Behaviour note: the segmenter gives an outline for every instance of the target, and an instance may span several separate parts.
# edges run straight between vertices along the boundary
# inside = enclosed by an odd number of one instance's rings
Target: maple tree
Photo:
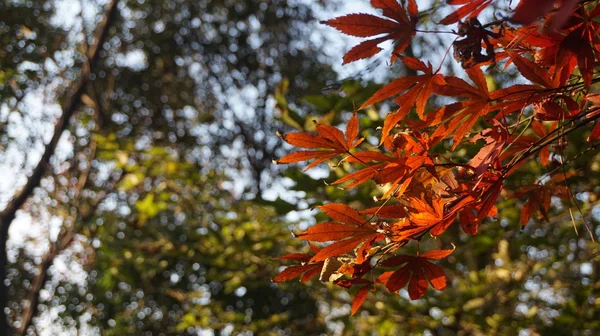
[[[415,0],[371,0],[372,7],[382,13],[384,17],[367,14],[351,14],[322,22],[347,35],[372,38],[357,45],[344,55],[344,64],[371,57],[383,50],[377,46],[388,39],[394,42],[390,63],[401,61],[410,71],[410,75],[398,78],[385,85],[353,113],[344,132],[330,125],[317,124],[316,133],[298,132],[281,135],[282,139],[294,146],[307,149],[285,155],[277,163],[286,164],[313,160],[305,171],[331,159],[350,164],[354,170],[332,183],[348,189],[370,182],[384,187],[374,207],[361,211],[344,204],[331,203],[318,207],[332,219],[295,234],[300,239],[308,241],[314,255],[293,253],[278,258],[301,263],[285,268],[273,281],[286,281],[299,277],[305,282],[316,276],[343,288],[358,287],[352,306],[354,315],[370,292],[382,287],[393,293],[405,287],[412,300],[425,296],[429,284],[437,290],[443,290],[447,283],[444,270],[431,261],[447,258],[455,250],[444,247],[423,252],[418,250],[425,239],[442,235],[451,225],[459,225],[465,233],[475,235],[487,218],[499,216],[496,204],[500,198],[522,199],[521,224],[525,227],[536,214],[547,219],[553,196],[577,201],[565,182],[569,177],[565,169],[564,148],[573,132],[588,132],[589,148],[596,148],[600,137],[600,95],[593,92],[594,84],[600,81],[596,69],[600,48],[600,6],[598,1],[565,0],[561,1],[521,0],[509,16],[486,23],[480,22],[480,14],[495,2],[491,0],[449,0],[443,5],[455,9],[438,23],[439,27],[455,25],[454,58],[463,67],[467,78],[444,74],[441,69],[446,58],[441,59],[438,68],[403,53],[417,34],[441,34],[449,31],[421,29],[420,24],[432,11],[420,11]],[[377,147],[360,137],[358,112],[393,97],[398,109],[388,114],[384,120]],[[512,189],[505,189],[507,179],[525,163],[536,159],[549,171],[535,183]],[[515,83],[491,91],[488,83],[498,71],[510,67],[529,84]],[[448,155],[466,146],[479,146],[476,154],[458,163]],[[416,255],[406,255],[404,249],[411,241],[416,243]],[[433,96],[446,103],[434,107],[429,103]],[[312,243],[330,243],[320,247]]]

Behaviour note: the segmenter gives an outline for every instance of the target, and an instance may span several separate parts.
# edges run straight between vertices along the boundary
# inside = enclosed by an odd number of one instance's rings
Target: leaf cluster
[[[280,258],[301,263],[287,268],[272,280],[278,282],[300,277],[303,282],[315,276],[344,288],[359,287],[351,310],[354,315],[370,291],[381,285],[393,293],[406,286],[412,300],[425,296],[429,284],[442,291],[447,283],[443,269],[431,262],[449,256],[454,249],[419,252],[419,244],[428,237],[438,237],[454,225],[459,225],[466,234],[475,235],[486,219],[498,216],[497,202],[501,199],[525,200],[519,216],[521,224],[526,226],[535,214],[547,219],[553,198],[575,199],[568,187],[561,185],[569,178],[564,167],[564,149],[573,133],[586,132],[588,145],[593,149],[600,138],[600,102],[593,89],[598,81],[596,67],[600,52],[600,6],[597,1],[566,1],[556,10],[552,1],[521,0],[510,17],[483,24],[477,18],[491,4],[492,0],[448,1],[448,5],[461,6],[439,22],[445,26],[457,24],[456,39],[453,45],[455,59],[463,66],[466,77],[445,74],[441,69],[446,59],[441,59],[437,69],[419,59],[403,54],[415,35],[445,33],[439,30],[431,31],[421,30],[420,23],[431,11],[419,11],[416,1],[372,0],[370,5],[382,13],[383,17],[367,14],[351,14],[322,22],[348,35],[372,38],[351,49],[344,57],[344,64],[370,57],[381,51],[378,45],[387,40],[394,40],[391,62],[400,60],[411,74],[393,80],[372,95],[358,110],[362,110],[391,98],[398,108],[385,117],[377,146],[371,146],[360,137],[358,111],[354,112],[344,132],[330,125],[317,124],[315,134],[307,132],[288,133],[280,137],[288,143],[307,150],[290,153],[276,162],[284,164],[313,160],[305,170],[330,160],[349,163],[352,171],[331,183],[348,189],[371,183],[383,189],[375,207],[361,211],[344,204],[333,203],[318,207],[332,219],[295,234],[300,239],[308,241],[314,254],[289,254]],[[536,159],[549,173],[534,183],[506,189],[510,178],[525,164]],[[504,72],[515,72],[522,81],[491,90],[489,82]],[[475,154],[456,161],[457,152],[477,146]],[[416,256],[401,252],[411,241],[417,244]],[[434,97],[443,103],[436,106],[432,103]],[[309,242],[330,244],[318,247]],[[384,271],[388,266],[396,270]]]

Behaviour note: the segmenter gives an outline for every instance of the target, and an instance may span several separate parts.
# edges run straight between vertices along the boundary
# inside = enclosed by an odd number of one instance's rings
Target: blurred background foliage
[[[380,190],[374,184],[347,190],[325,184],[339,178],[350,167],[332,162],[306,176],[298,167],[275,167],[271,161],[289,151],[276,136],[276,131],[313,130],[315,121],[342,126],[352,110],[368,98],[384,80],[405,73],[399,65],[378,67],[376,82],[358,80],[359,72],[340,82],[334,66],[342,61],[324,51],[329,40],[339,38],[318,25],[315,15],[337,11],[341,3],[323,1],[243,0],[154,1],[118,1],[118,10],[78,108],[42,182],[11,228],[8,285],[11,300],[7,310],[15,334],[44,335],[238,335],[306,335],[329,334],[358,335],[594,335],[600,333],[600,285],[598,244],[591,241],[582,224],[585,219],[594,237],[600,237],[598,196],[600,163],[598,152],[593,150],[566,166],[573,175],[567,180],[583,211],[575,214],[576,233],[567,210],[575,205],[553,198],[553,217],[532,221],[522,230],[519,223],[520,200],[501,200],[499,219],[485,223],[475,237],[464,235],[457,226],[432,244],[446,247],[454,243],[459,247],[444,266],[450,282],[444,293],[429,292],[422,300],[410,301],[404,289],[397,295],[381,291],[369,297],[358,316],[348,317],[353,294],[316,281],[273,285],[270,280],[282,267],[276,256],[305,248],[290,233],[313,223],[312,207],[327,202],[343,202],[358,208],[371,207]],[[86,61],[84,55],[107,5],[106,1],[86,0],[37,1],[5,0],[0,1],[0,140],[2,176],[11,176],[0,183],[3,205],[22,184],[50,134],[70,83],[76,79]],[[363,137],[376,146],[377,128],[393,105],[385,104],[359,114]],[[546,172],[539,162],[530,162],[510,178],[511,188],[533,183]],[[416,57],[432,57],[446,46],[418,38],[410,50]],[[566,158],[573,157],[587,144],[582,133],[564,148]],[[457,162],[476,153],[475,147],[458,151]]]

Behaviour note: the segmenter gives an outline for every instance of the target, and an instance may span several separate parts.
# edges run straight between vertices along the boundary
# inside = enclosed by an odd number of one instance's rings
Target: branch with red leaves
[[[600,95],[590,92],[590,87],[600,81],[596,68],[600,54],[600,6],[597,1],[554,1],[520,0],[511,17],[482,24],[479,15],[492,4],[492,0],[448,0],[444,6],[456,6],[452,12],[440,21],[440,25],[457,25],[456,36],[464,38],[453,43],[455,59],[465,68],[465,74],[457,76],[441,73],[441,64],[435,71],[431,64],[402,54],[417,34],[437,34],[445,31],[420,29],[420,20],[433,11],[420,12],[415,0],[371,0],[372,7],[383,15],[351,14],[322,22],[347,35],[372,38],[351,49],[344,57],[344,64],[373,56],[382,50],[377,46],[388,39],[394,42],[391,61],[400,60],[414,75],[394,79],[374,94],[358,110],[390,100],[399,107],[385,117],[377,147],[363,148],[357,111],[352,115],[344,132],[330,125],[317,124],[316,133],[300,132],[281,135],[283,140],[294,146],[306,149],[283,156],[277,163],[294,163],[313,160],[305,170],[327,161],[335,160],[348,162],[353,170],[332,183],[350,188],[370,183],[385,187],[380,203],[366,210],[358,210],[343,204],[328,204],[318,207],[332,219],[295,234],[297,238],[307,241],[314,254],[292,253],[278,259],[300,263],[289,267],[273,278],[276,283],[300,277],[303,283],[316,276],[344,288],[358,287],[352,307],[352,314],[356,313],[371,291],[381,285],[391,293],[406,287],[412,300],[424,297],[430,284],[435,290],[444,290],[447,281],[443,269],[431,261],[446,259],[455,249],[418,252],[419,242],[427,238],[440,236],[452,225],[459,224],[465,233],[475,235],[487,218],[499,215],[495,205],[501,195],[517,199],[524,204],[521,210],[521,224],[526,225],[535,214],[547,219],[553,197],[573,197],[567,186],[559,185],[568,178],[566,172],[558,175],[558,168],[565,163],[563,158],[543,180],[502,193],[506,180],[526,162],[538,159],[542,166],[556,165],[555,157],[564,157],[562,150],[573,132],[589,132],[587,139],[591,148],[597,148],[600,135]],[[522,82],[491,90],[487,83],[495,77],[483,67],[492,65],[519,75]],[[459,146],[479,145],[477,153],[462,163],[453,162],[452,157]],[[417,242],[417,255],[410,255],[400,252],[410,242]],[[450,102],[436,107],[429,106],[432,97],[448,97]],[[445,154],[439,153],[440,143],[451,149]]]

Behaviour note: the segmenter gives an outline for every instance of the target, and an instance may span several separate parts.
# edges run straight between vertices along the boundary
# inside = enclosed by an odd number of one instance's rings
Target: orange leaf
[[[277,164],[283,164],[294,163],[298,162],[305,161],[316,158],[331,154],[337,154],[330,151],[297,151],[299,152],[294,152],[286,155],[277,161]]]
[[[424,270],[420,267],[416,267],[413,271],[408,287],[409,296],[411,300],[415,300],[421,298],[425,293],[428,287],[427,279],[425,277]]]
[[[272,278],[272,282],[282,282],[291,280],[298,277],[305,272],[316,267],[320,267],[323,265],[315,264],[305,264],[307,265],[293,266],[288,267],[276,276]]]
[[[484,96],[485,97],[489,96],[489,93],[486,79],[482,71],[479,67],[472,67],[470,68],[465,70],[470,79],[473,81],[479,90],[480,95]]]
[[[408,114],[414,105],[417,98],[422,88],[416,85],[395,100],[400,106],[397,112],[388,114],[385,119],[384,122],[380,144],[384,142],[385,139],[389,134],[393,127]]]
[[[450,225],[454,222],[456,215],[454,214],[450,214],[452,215],[449,215],[444,218],[430,230],[430,234],[435,237],[440,235],[447,230]]]
[[[364,41],[357,45],[351,48],[343,57],[343,64],[347,64],[359,60],[372,57],[381,51],[382,49],[378,47],[379,44],[387,40],[387,37],[380,38],[374,39]]]
[[[582,76],[585,84],[588,89],[591,86],[594,72],[595,62],[594,49],[587,43],[583,43],[579,49],[577,56],[577,60],[579,69]]]
[[[298,234],[297,235],[300,239],[321,242],[339,240],[356,235],[361,235],[374,233],[374,230],[367,226],[357,227],[350,225],[338,223],[325,222],[314,225],[306,231]]]
[[[303,274],[300,280],[300,282],[304,283],[308,281],[320,273],[321,273],[322,269],[322,263],[317,263],[316,266],[310,269]]]
[[[411,18],[416,18],[418,15],[418,8],[417,4],[415,0],[407,0],[408,2],[407,10]]]
[[[442,268],[438,266],[431,263],[424,261],[426,262],[422,262],[423,269],[426,276],[432,286],[436,289],[442,291],[446,286],[446,277]]]
[[[289,154],[277,161],[277,164],[292,163],[316,159],[303,170],[306,171],[325,161],[333,158],[341,154],[349,153],[349,150],[354,148],[360,144],[364,139],[355,140],[358,134],[358,119],[355,114],[349,122],[347,129],[347,134],[345,137],[343,132],[335,127],[328,125],[317,124],[317,130],[318,136],[304,132],[295,132],[284,135],[283,139],[294,146],[306,148],[323,148],[323,150],[313,151],[301,151]]]
[[[398,94],[404,91],[414,85],[416,80],[422,76],[409,76],[407,77],[402,77],[395,80],[380,89],[364,103],[363,103],[359,109],[363,109],[373,104],[389,98]]]
[[[600,139],[600,122],[597,122],[590,135],[587,140],[587,141],[591,142]]]
[[[367,209],[360,212],[361,214],[366,215],[372,216],[374,215],[378,216],[382,218],[403,218],[407,216],[406,207],[402,205],[393,205],[389,206],[375,207]]]
[[[531,124],[532,129],[536,135],[540,137],[544,137],[547,133],[547,131],[546,129],[540,121],[534,120]]]
[[[532,195],[521,209],[520,216],[520,222],[522,226],[522,227],[526,226],[530,219],[533,214],[539,206],[539,201],[538,197],[542,195]]]
[[[473,212],[472,210],[468,209],[464,211],[463,211],[459,214],[459,218],[461,226],[464,232],[468,234],[474,235],[478,232],[479,221],[477,217]]]
[[[384,278],[380,277],[377,281],[385,284],[387,289],[391,292],[395,292],[408,284],[408,289],[411,300],[418,299],[424,295],[428,287],[428,280],[435,289],[442,290],[446,287],[446,278],[444,272],[440,267],[429,262],[425,259],[440,259],[445,257],[455,250],[434,250],[417,257],[402,255],[395,256],[387,259],[379,264],[384,267],[396,266],[404,264],[404,266]],[[383,274],[389,274],[389,272]]]
[[[303,262],[310,260],[311,256],[307,254],[301,253],[292,253],[279,257],[273,259],[278,260],[291,260]]]
[[[510,57],[521,74],[526,78],[533,82],[541,85],[548,88],[552,88],[554,86],[552,80],[548,75],[548,71],[542,68],[532,61],[522,57],[516,52],[509,51],[508,53]]]
[[[369,292],[369,286],[364,286],[359,289],[354,299],[353,299],[351,315],[354,315],[358,310],[365,300]]]
[[[366,221],[357,211],[350,207],[344,204],[336,203],[331,203],[318,207],[323,211],[330,217],[335,220],[343,223],[356,225],[357,226],[362,226]]]
[[[354,181],[345,187],[347,188],[351,188],[355,186],[359,185],[367,181],[373,177],[378,173],[377,168],[383,166],[384,164],[379,165],[371,166],[347,175],[333,182],[332,184],[339,184],[343,183],[347,181]]]
[[[359,122],[356,111],[354,112],[347,125],[346,130],[346,148],[350,148],[354,147],[352,145],[354,141],[357,137],[359,132]]]
[[[415,0],[408,0],[408,10],[410,17],[407,16],[404,9],[394,0],[371,0],[373,7],[383,9],[383,15],[393,20],[387,19],[368,14],[351,14],[321,22],[335,28],[348,35],[360,37],[369,37],[379,35],[383,36],[363,42],[353,48],[344,55],[344,64],[348,63],[361,59],[373,56],[381,50],[378,45],[387,40],[395,40],[395,47],[392,58],[392,64],[395,59],[397,54],[400,54],[408,45],[412,37],[416,34],[415,27],[418,13],[418,9]]]
[[[331,142],[334,148],[339,148],[345,150],[350,149],[346,145],[346,143],[343,132],[337,128],[333,126],[329,125],[317,124],[317,133],[324,139]]]
[[[434,260],[439,260],[445,258],[451,254],[455,251],[455,247],[453,245],[453,249],[449,250],[431,250],[427,252],[420,255],[421,258],[424,258]]]
[[[412,223],[419,226],[426,226],[435,224],[441,221],[443,217],[443,200],[438,197],[432,200],[432,206],[426,200],[417,198],[409,198],[410,207],[414,210],[409,213],[409,218]]]
[[[318,136],[303,132],[292,132],[284,135],[283,139],[290,144],[298,147],[307,148],[330,148],[333,144],[329,141],[319,136]]]
[[[430,64],[428,67],[425,63],[418,59],[413,57],[407,56],[402,56],[400,57],[403,63],[408,67],[413,70],[420,71],[430,74],[432,73],[432,69]]]
[[[331,257],[335,257],[351,251],[359,244],[368,238],[371,235],[363,235],[361,236],[355,236],[344,240],[338,241],[321,249],[311,260],[311,261],[315,262],[324,260]]]

